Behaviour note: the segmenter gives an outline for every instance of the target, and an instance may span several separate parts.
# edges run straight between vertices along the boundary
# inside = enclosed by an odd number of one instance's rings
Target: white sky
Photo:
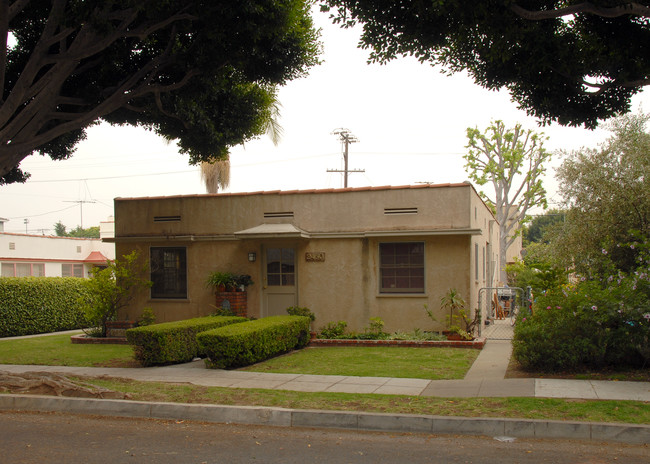
[[[280,122],[284,130],[282,141],[275,147],[267,136],[231,151],[231,192],[343,187],[342,175],[325,171],[342,167],[341,143],[331,132],[338,127],[348,128],[360,141],[350,146],[350,169],[365,169],[365,173],[349,174],[349,187],[415,184],[419,182],[461,182],[467,179],[462,156],[465,151],[467,127],[478,127],[482,132],[493,119],[502,119],[509,128],[518,122],[551,137],[545,146],[550,151],[595,147],[606,138],[607,132],[554,126],[538,128],[535,120],[516,108],[507,92],[490,92],[476,85],[465,75],[445,76],[436,68],[403,58],[384,66],[366,64],[368,52],[356,48],[359,31],[343,30],[331,24],[325,14],[315,12],[316,26],[321,27],[324,46],[323,64],[313,69],[308,77],[290,83],[280,91],[279,99],[283,107]],[[132,127],[113,127],[103,124],[89,130],[87,140],[78,145],[76,154],[67,161],[54,161],[38,155],[27,158],[20,166],[33,175],[27,183],[0,187],[0,217],[10,219],[5,225],[6,232],[53,233],[53,225],[60,219],[70,230],[80,224],[83,206],[83,227],[95,226],[113,214],[113,198],[205,193],[197,167],[189,166],[187,156],[178,154],[175,144],[167,145],[153,133]],[[552,167],[560,164],[557,156],[551,164],[545,183],[551,202],[558,200]],[[633,108],[648,107],[650,96],[646,90],[633,100]]]

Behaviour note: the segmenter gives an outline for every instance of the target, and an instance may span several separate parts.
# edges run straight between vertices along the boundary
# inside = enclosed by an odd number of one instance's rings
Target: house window
[[[26,277],[31,276],[40,277],[45,275],[44,267],[44,263],[2,263],[1,268],[1,277]]]
[[[486,278],[486,249],[484,246],[482,249],[482,277],[484,281]]]
[[[295,250],[292,248],[269,248],[267,251],[266,263],[267,269],[267,284],[270,286],[295,286]]]
[[[15,275],[15,271],[14,264],[12,263],[2,263],[0,267],[1,271],[1,276],[4,277],[14,277]]]
[[[478,243],[475,243],[475,249],[474,253],[475,257],[475,280],[478,281],[479,279],[479,247]]]
[[[153,284],[151,288],[151,298],[187,298],[187,269],[186,248],[182,247],[151,247],[150,252],[151,280]]]
[[[72,277],[83,278],[83,264],[73,264],[63,263],[62,266],[62,274],[61,272],[62,277]]]
[[[394,243],[379,243],[380,265],[380,293],[424,293],[424,242],[398,242]]]

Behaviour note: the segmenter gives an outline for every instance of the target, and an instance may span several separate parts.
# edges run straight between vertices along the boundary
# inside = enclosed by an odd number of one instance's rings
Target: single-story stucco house
[[[284,314],[289,306],[309,307],[316,316],[315,327],[322,327],[329,322],[345,320],[350,330],[362,330],[372,317],[381,317],[387,331],[442,328],[446,318],[440,309],[440,300],[450,288],[455,288],[468,303],[468,310],[476,309],[479,288],[493,286],[498,272],[498,230],[494,216],[470,183],[447,184],[196,195],[115,199],[115,244],[118,257],[137,249],[149,260],[153,287],[138,294],[132,305],[122,311],[119,318],[137,320],[145,307],[152,307],[158,323],[211,314],[215,309],[215,293],[204,284],[211,271],[225,271],[251,275],[254,284],[247,288],[247,316],[262,317]],[[438,315],[438,326],[425,314],[425,304]]]

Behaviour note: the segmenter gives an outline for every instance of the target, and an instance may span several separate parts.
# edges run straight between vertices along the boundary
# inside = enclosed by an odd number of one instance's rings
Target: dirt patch
[[[44,372],[11,373],[6,371],[0,371],[0,392],[71,397],[114,399],[127,399],[128,395],[86,383],[76,383],[64,376],[56,373]]]
[[[506,374],[505,378],[537,378],[560,379],[583,380],[631,381],[650,382],[650,367],[633,369],[619,370],[608,369],[600,371],[588,371],[588,370],[577,372],[555,372],[551,373],[545,372],[524,370],[518,362],[513,358],[511,358]]]

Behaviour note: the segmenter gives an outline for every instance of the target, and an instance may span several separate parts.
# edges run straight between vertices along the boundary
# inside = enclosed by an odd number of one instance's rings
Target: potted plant
[[[214,287],[216,292],[220,292],[231,291],[235,286],[235,275],[230,272],[222,272],[216,271],[209,274],[206,284],[209,287]]]
[[[234,276],[233,281],[235,285],[235,289],[238,291],[245,291],[246,287],[251,285],[254,284],[250,275],[243,274],[245,275],[238,275]]]

